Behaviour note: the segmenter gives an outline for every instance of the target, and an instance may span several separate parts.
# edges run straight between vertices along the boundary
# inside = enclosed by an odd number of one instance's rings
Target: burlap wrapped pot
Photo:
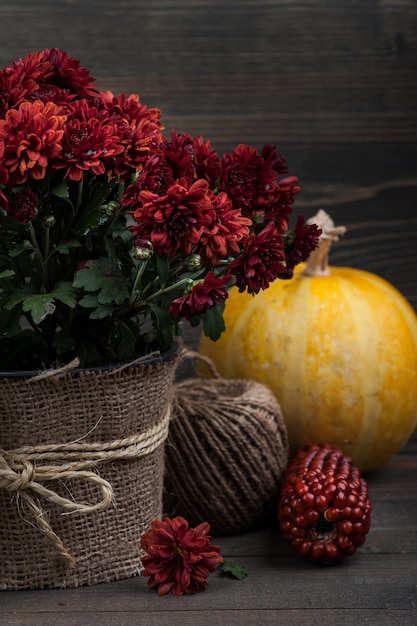
[[[157,355],[137,363],[110,369],[48,371],[39,375],[0,375],[0,589],[20,589],[88,585],[130,577],[140,573],[140,537],[149,527],[152,520],[161,516],[164,463],[164,444],[169,426],[171,391],[177,363],[177,351],[161,356]]]

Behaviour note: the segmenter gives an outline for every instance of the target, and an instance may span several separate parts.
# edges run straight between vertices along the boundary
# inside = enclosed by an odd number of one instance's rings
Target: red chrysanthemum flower
[[[8,169],[11,178],[15,184],[25,183],[28,178],[41,179],[45,177],[48,165],[56,160],[62,149],[61,142],[64,132],[63,128],[67,118],[62,114],[62,109],[51,102],[45,103],[40,101],[30,102],[25,101],[16,109],[12,109],[8,111],[4,120],[0,120],[0,140],[4,140],[5,148],[3,163]]]
[[[49,101],[54,102],[55,104],[64,106],[76,98],[76,94],[70,93],[69,89],[63,88],[53,82],[55,71],[53,64],[46,58],[47,52],[44,51],[40,52],[34,52],[27,55],[22,59],[15,60],[8,70],[18,76],[23,90],[25,100],[33,101],[40,100],[45,103]],[[15,108],[19,102],[15,102],[14,107]]]
[[[116,116],[128,121],[130,123],[131,121],[142,122],[143,120],[147,120],[155,122],[160,121],[161,115],[160,109],[156,108],[149,108],[140,102],[140,97],[136,94],[132,94],[128,96],[126,94],[122,94],[115,96],[112,91],[108,90],[100,93],[101,99],[110,116]]]
[[[195,178],[202,178],[208,181],[211,188],[215,187],[216,183],[219,178],[221,169],[220,159],[216,151],[211,148],[211,141],[204,142],[201,136],[199,136],[193,139],[194,160]]]
[[[5,209],[7,210],[8,215],[20,223],[25,224],[31,221],[35,215],[38,201],[38,195],[29,189],[23,189],[22,191],[12,194]]]
[[[204,231],[201,237],[200,243],[199,252],[205,265],[213,266],[217,266],[222,259],[239,254],[240,250],[239,243],[245,238],[249,236],[249,228],[252,224],[252,220],[242,215],[240,210],[234,209],[231,200],[224,192],[220,192],[216,197],[213,193],[212,199],[213,205],[216,211],[216,219]]]
[[[277,179],[277,172],[272,169],[271,160],[266,160],[251,146],[241,144],[233,152],[224,155],[221,162],[220,188],[230,196],[236,208],[241,208],[244,214],[251,215],[264,210],[265,205],[269,205],[275,201],[278,192]]]
[[[138,176],[137,181],[137,189],[146,189],[160,196],[162,196],[166,194],[170,186],[174,184],[175,180],[174,179],[172,168],[166,161],[163,151],[160,151],[159,153],[149,159],[146,163],[143,169]]]
[[[66,169],[65,176],[71,180],[80,181],[85,171],[91,171],[97,175],[104,174],[114,163],[115,158],[123,151],[116,129],[107,116],[106,112],[98,110],[95,106],[91,106],[86,100],[78,100],[72,105],[71,117],[65,126],[64,136],[62,142],[63,147],[60,159],[53,165],[55,169]]]
[[[127,186],[126,190],[121,199],[121,205],[129,207],[129,213],[132,214],[143,206],[140,195],[143,190],[147,190],[159,196],[165,196],[169,187],[174,184],[172,169],[167,162],[161,149],[156,155],[147,159],[141,171],[136,174],[134,182]]]
[[[14,61],[11,67],[31,78],[37,82],[49,82],[54,74],[54,68],[51,62],[47,58],[50,49],[43,49],[45,50],[30,52],[25,56]]]
[[[287,232],[290,217],[292,212],[292,205],[294,202],[296,194],[299,193],[300,189],[298,178],[294,176],[287,176],[277,182],[277,194],[274,202],[269,205],[264,207],[264,224],[268,223],[269,221],[273,221],[277,230],[281,233]]]
[[[25,77],[17,72],[13,67],[8,67],[0,71],[0,118],[4,118],[6,113],[9,109],[16,108],[25,98],[27,94],[27,84],[25,84]],[[33,82],[33,87],[36,85]]]
[[[203,280],[197,281],[193,284],[191,290],[182,296],[172,301],[169,308],[169,312],[176,317],[183,318],[190,320],[192,317],[202,315],[208,310],[216,306],[222,302],[228,297],[228,293],[224,286],[232,280],[232,275],[227,275],[219,278],[215,276],[213,272],[209,272]]]
[[[186,255],[190,254],[194,247],[199,241],[204,228],[214,220],[215,215],[209,195],[207,182],[202,180],[196,182],[188,188],[186,180],[182,179],[169,187],[166,194],[161,197],[151,191],[143,190],[140,195],[142,206],[132,213],[137,223],[131,228],[134,235],[151,240],[158,255],[166,254],[171,257],[179,253]]]
[[[48,81],[53,74],[53,67],[49,61],[45,60],[45,55],[41,52],[27,54],[24,58],[16,59],[11,65],[0,71],[0,117],[4,117],[6,111],[10,108],[16,108],[25,100],[35,100],[33,93],[39,88],[39,84]]]
[[[0,141],[0,184],[4,185],[8,183],[9,177],[9,173],[7,168],[4,164],[5,145],[3,140],[1,138]]]
[[[174,179],[179,179],[184,178],[191,184],[195,178],[194,171],[194,148],[193,146],[194,140],[189,134],[183,133],[178,134],[175,130],[171,130],[171,142],[165,142],[164,148],[165,156],[168,163],[171,167],[173,171],[173,175]]]
[[[155,155],[164,139],[161,133],[163,127],[160,120],[161,114],[160,110],[156,108],[149,109],[140,103],[139,96],[133,94],[128,97],[124,93],[116,98],[111,91],[101,92],[102,107],[107,112],[108,116],[117,128],[117,133],[124,148],[123,152],[117,160],[114,170],[114,174],[126,181],[133,171],[139,171],[150,158]]]
[[[36,88],[41,84],[49,84],[54,75],[54,68],[51,62],[46,59],[45,51],[39,52],[31,52],[24,57],[14,61],[9,69],[13,70],[21,77],[22,83],[25,87],[26,94],[25,99],[29,99]]]
[[[142,575],[149,577],[148,582],[149,586],[157,589],[159,595],[170,593],[177,596],[203,591],[207,588],[207,578],[223,560],[219,553],[219,546],[211,545],[210,528],[209,524],[205,522],[193,528],[189,528],[188,522],[182,516],[171,519],[165,517],[163,521],[159,520],[154,520],[149,531],[141,537],[141,547],[148,554],[142,557],[144,568]]]
[[[141,170],[143,166],[153,155],[157,153],[159,147],[163,140],[159,123],[151,120],[144,119],[143,121],[133,123],[128,127],[121,128],[118,124],[118,131],[122,130],[119,134],[124,148],[123,152],[117,161],[114,171],[116,175],[125,180],[129,177],[133,170],[135,172]]]
[[[244,252],[230,264],[230,272],[236,276],[236,283],[241,293],[247,289],[250,293],[257,293],[262,289],[266,289],[269,285],[277,276],[285,271],[284,262],[285,264],[284,244],[283,239],[279,234],[275,228],[273,222],[270,222],[259,234],[255,234],[243,241]]]
[[[42,84],[43,85],[38,85],[27,99],[31,101],[40,100],[45,103],[51,101],[60,106],[65,107],[71,103],[75,99],[75,95],[70,93],[68,90],[62,89],[54,85]]]
[[[288,173],[288,168],[287,164],[285,160],[278,152],[275,146],[271,144],[266,144],[263,148],[261,154],[263,159],[270,162],[272,169],[280,175],[283,174]]]
[[[65,52],[57,48],[44,49],[45,60],[51,63],[54,71],[53,76],[47,81],[63,89],[67,89],[72,93],[76,94],[80,98],[98,97],[100,91],[92,84],[96,79],[90,75],[90,71],[85,68],[77,59],[71,57]]]
[[[307,259],[313,250],[316,249],[319,243],[319,238],[322,231],[316,224],[305,224],[303,214],[298,219],[294,230],[289,236],[285,238],[285,247],[286,267],[285,276],[292,278],[294,267]]]

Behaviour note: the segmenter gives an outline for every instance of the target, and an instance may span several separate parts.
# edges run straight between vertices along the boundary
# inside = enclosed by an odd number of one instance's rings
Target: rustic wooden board
[[[231,144],[241,135],[243,141],[257,142],[270,141],[271,136],[285,143],[348,142],[408,142],[417,129],[415,111],[417,88],[414,78],[417,7],[413,0],[396,0],[374,3],[317,0],[253,2],[249,0],[232,0],[226,4],[221,0],[181,0],[177,2],[108,2],[75,0],[57,3],[49,0],[34,4],[29,0],[17,1],[2,8],[3,48],[1,59],[7,60],[39,46],[58,45],[80,57],[94,72],[101,86],[119,91],[135,90],[143,94],[144,102],[164,108],[168,126],[186,127],[193,133],[211,134],[216,143]]]
[[[185,598],[161,597],[147,587],[145,579],[139,577],[112,583],[74,589],[15,592],[1,592],[0,624],[38,626],[68,624],[181,624],[252,624],[254,619],[258,624],[309,624],[318,620],[324,624],[413,624],[417,607],[417,501],[415,497],[415,485],[417,474],[416,440],[414,437],[399,454],[367,477],[373,505],[372,527],[366,542],[355,556],[334,567],[317,566],[301,558],[283,541],[274,524],[250,532],[217,539],[225,558],[245,566],[249,574],[243,581],[228,579],[217,573],[209,577],[209,587],[206,592]]]
[[[152,2],[96,0],[33,1],[17,0],[0,6],[0,68],[28,52],[58,45],[91,69],[99,87],[115,92],[139,93],[144,103],[161,108],[167,134],[171,129],[205,136],[219,152],[229,151],[242,141],[259,148],[265,143],[276,143],[301,183],[302,191],[295,204],[295,213],[311,216],[321,207],[329,211],[337,222],[348,225],[348,235],[331,256],[335,263],[343,262],[375,272],[392,281],[416,307],[417,226],[416,221],[417,187],[417,3],[413,0],[389,0],[367,3],[357,0],[268,0],[259,4],[248,0],[180,0],[174,3],[158,0]]]
[[[224,622],[224,614],[221,610],[215,609],[211,610],[209,618],[194,612],[186,612],[174,609],[156,611],[147,615],[145,621],[138,622],[137,614],[115,610],[110,614],[106,612],[85,613],[80,611],[68,617],[58,617],[53,613],[30,615],[30,621],[24,623],[30,626],[78,626],[86,624],[90,626],[164,626],[212,626],[216,625],[233,626],[252,626],[256,624],[263,626],[269,626],[285,624],[291,626],[306,626],[317,623],[317,611],[313,609],[299,610],[266,610],[236,611],[227,617],[228,622]],[[352,626],[352,624],[368,624],[378,626],[415,626],[414,616],[407,611],[385,608],[380,610],[370,609],[326,611],[320,612],[320,623],[324,626]],[[13,614],[7,614],[7,626],[21,626],[20,617]]]
[[[80,59],[97,76],[100,87],[117,91],[138,91],[148,105],[162,107],[168,130],[174,126],[192,133],[209,135],[217,145],[230,146],[238,140],[260,143],[274,141],[285,144],[358,143],[408,143],[417,141],[417,87],[415,79],[417,4],[412,0],[392,0],[364,4],[361,0],[294,0],[254,3],[250,0],[180,0],[174,3],[163,1],[152,2],[77,0],[32,2],[28,0],[3,3],[0,11],[2,44],[0,67],[31,50],[57,45]]]
[[[258,4],[250,0],[153,0],[147,3],[140,0],[16,0],[0,4],[0,68],[29,52],[57,45],[89,67],[101,89],[139,94],[143,103],[161,108],[167,134],[173,128],[209,139],[219,152],[230,151],[239,143],[249,142],[259,149],[265,143],[276,144],[301,182],[302,191],[296,199],[295,214],[313,215],[321,206],[332,214],[336,222],[348,226],[347,235],[332,249],[332,263],[363,268],[381,275],[397,286],[417,310],[417,3],[413,0],[350,0],[266,0]],[[225,557],[245,565],[250,576],[242,582],[212,576],[206,593],[187,598],[157,597],[142,578],[77,589],[0,593],[0,622],[1,626],[123,625],[289,624],[370,624],[384,626],[415,624],[417,611],[417,441],[415,437],[402,451],[368,478],[374,507],[372,530],[362,550],[348,562],[334,568],[316,567],[299,559],[272,526],[252,532],[218,539]],[[186,328],[186,342],[195,349],[200,330]]]

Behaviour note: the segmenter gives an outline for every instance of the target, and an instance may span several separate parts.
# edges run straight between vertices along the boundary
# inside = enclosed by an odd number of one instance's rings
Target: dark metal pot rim
[[[142,359],[137,363],[132,364],[135,366],[145,365],[146,366],[150,366],[167,362],[174,359],[179,351],[179,346],[175,346],[170,349],[157,355],[154,354],[148,358],[144,354]],[[73,374],[88,372],[104,372],[123,367],[127,363],[109,363],[110,364],[92,367],[74,368],[67,370]],[[17,371],[0,371],[0,378],[16,379],[23,378],[30,378],[40,375],[45,370],[21,370]]]

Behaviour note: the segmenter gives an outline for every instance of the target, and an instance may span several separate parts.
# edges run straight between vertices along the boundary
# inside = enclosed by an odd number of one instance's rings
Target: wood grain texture
[[[115,611],[110,615],[106,612],[97,612],[93,615],[83,612],[71,615],[63,621],[58,621],[55,613],[45,613],[37,615],[30,614],[30,621],[24,622],[29,626],[59,626],[63,624],[67,626],[78,626],[86,624],[93,626],[113,625],[122,626],[187,626],[253,626],[257,623],[261,626],[285,625],[292,626],[308,626],[317,623],[317,613],[316,609],[298,610],[281,610],[277,611],[264,609],[245,611],[236,611],[227,616],[228,621],[224,622],[225,615],[223,611],[216,609],[210,610],[210,618],[195,612],[186,613],[180,610],[173,609],[168,611],[160,610],[147,615],[144,621],[138,622],[138,616],[129,612]],[[320,616],[320,624],[324,626],[352,626],[352,624],[368,624],[376,626],[415,626],[414,617],[407,611],[383,608],[379,610],[369,609],[330,611],[321,611]],[[13,614],[7,614],[7,626],[21,626],[22,622],[20,617]]]
[[[119,624],[123,626],[136,625],[171,624],[175,625],[250,624],[256,623],[267,626],[272,624],[307,625],[320,622],[326,625],[367,623],[379,626],[414,624],[417,601],[417,502],[415,496],[415,483],[417,476],[417,439],[413,438],[405,448],[382,467],[367,476],[373,507],[371,530],[364,545],[355,555],[336,566],[318,566],[302,559],[281,537],[274,522],[264,528],[241,534],[216,539],[225,558],[245,566],[249,576],[241,582],[226,578],[215,572],[209,579],[209,586],[206,592],[183,598],[159,597],[147,587],[145,578],[134,578],[118,582],[74,589],[16,592],[1,592],[0,624],[10,626],[20,625],[42,626]]]
[[[57,45],[78,58],[93,71],[100,87],[117,91],[138,91],[145,103],[162,108],[167,127],[209,136],[221,149],[231,147],[238,141],[260,143],[273,141],[282,144],[417,142],[417,85],[415,81],[417,6],[413,0],[370,1],[316,0],[271,0],[255,4],[250,0],[215,1],[191,0],[146,2],[127,0],[118,2],[71,0],[43,0],[34,4],[28,0],[18,0],[0,9],[2,44],[0,59],[1,66],[34,49]]]
[[[264,143],[275,143],[300,181],[302,189],[293,210],[309,217],[322,207],[349,230],[332,251],[332,263],[368,269],[396,284],[417,310],[417,3],[413,0],[245,0],[117,0],[4,0],[0,6],[0,68],[31,51],[58,46],[80,60],[97,79],[97,86],[118,93],[138,93],[145,104],[161,108],[166,135],[173,128],[209,139],[219,152],[230,151],[239,143],[250,143],[260,149]],[[376,626],[414,625],[417,607],[417,503],[415,495],[417,472],[417,441],[414,436],[405,449],[367,478],[374,507],[371,534],[357,555],[336,568],[316,567],[299,559],[282,540],[274,525],[245,534],[219,538],[224,557],[246,565],[250,575],[242,582],[212,576],[206,593],[186,598],[157,597],[142,578],[77,589],[0,593],[0,626],[129,625],[287,624],[292,625],[372,624]],[[199,331],[186,329],[186,341],[196,348]]]
[[[417,200],[417,3],[413,0],[280,0],[266,0],[257,4],[249,0],[180,0],[174,3],[164,0],[142,1],[56,0],[17,0],[0,6],[0,68],[31,51],[58,45],[91,69],[99,87],[118,93],[138,93],[145,104],[161,108],[167,135],[172,128],[209,139],[219,152],[230,151],[239,143],[250,143],[259,148],[265,143],[275,143],[289,163],[291,173],[299,175],[302,191],[295,202],[295,216],[302,212],[311,217],[321,206],[330,212],[336,221],[348,226],[348,234],[333,259],[379,273],[397,286],[416,307],[417,230],[415,220]]]

